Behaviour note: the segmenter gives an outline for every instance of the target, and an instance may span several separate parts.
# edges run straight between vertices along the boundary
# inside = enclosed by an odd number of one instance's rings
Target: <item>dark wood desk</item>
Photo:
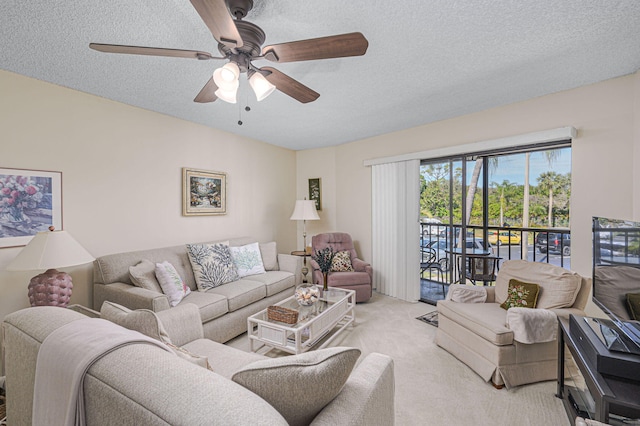
[[[576,416],[589,417],[600,422],[609,423],[611,414],[634,419],[640,418],[640,382],[635,383],[616,379],[609,376],[605,377],[598,373],[595,366],[589,361],[570,332],[569,320],[558,317],[558,373],[556,397],[562,399],[568,416],[572,425]],[[582,376],[587,389],[582,389],[577,386],[565,385],[565,381],[571,381],[565,374],[565,345],[569,350]],[[580,399],[586,396],[593,399],[594,409],[590,410]],[[586,330],[584,335],[591,339],[599,339],[591,330]]]

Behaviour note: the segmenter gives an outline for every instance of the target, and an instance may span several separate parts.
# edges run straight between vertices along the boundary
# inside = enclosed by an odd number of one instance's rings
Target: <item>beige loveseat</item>
[[[130,275],[130,268],[145,260],[154,263],[167,261],[172,264],[191,291],[179,304],[194,304],[199,307],[205,337],[218,342],[225,342],[247,331],[247,318],[252,315],[292,295],[296,285],[302,282],[302,258],[275,252],[275,243],[260,245],[264,255],[266,273],[247,276],[239,280],[203,292],[198,291],[194,274],[187,252],[186,244],[170,247],[106,255],[99,257],[94,261],[93,284],[93,307],[99,311],[104,301],[111,301],[131,309],[147,309],[157,312],[170,309],[169,299],[165,294],[134,285]],[[256,243],[254,239],[247,237],[228,240],[229,245],[235,247]]]
[[[538,301],[540,307],[547,308],[558,316],[583,315],[590,288],[590,280],[563,268],[549,264],[519,260],[512,260],[504,263],[497,277],[495,287],[452,286],[446,300],[437,302],[438,328],[435,342],[467,365],[485,380],[490,381],[499,388],[505,385],[511,387],[534,382],[557,379],[557,342],[555,338],[557,323],[554,317],[547,325],[554,334],[553,340],[539,343],[523,343],[514,339],[514,331],[507,326],[507,311],[499,305],[506,299],[510,279],[541,285]],[[480,290],[487,298],[482,303],[465,303],[454,301],[459,290],[464,291],[466,287],[474,291]]]
[[[244,352],[204,338],[198,308],[188,303],[157,313],[146,310],[135,311],[136,317],[121,317],[111,309],[101,318],[90,318],[73,310],[56,307],[33,307],[9,314],[2,323],[6,360],[7,421],[11,426],[31,425],[38,352],[44,345],[63,344],[66,340],[51,339],[43,344],[47,336],[78,325],[85,320],[84,329],[101,328],[85,321],[104,321],[108,317],[131,328],[139,327],[148,336],[161,340],[152,333],[162,336],[200,360],[205,356],[210,365],[208,369],[155,345],[137,343],[119,347],[105,354],[90,366],[84,379],[84,407],[86,422],[88,426],[109,425],[170,425],[174,426],[223,425],[271,426],[293,424],[310,424],[316,426],[357,425],[394,425],[394,377],[392,360],[385,355],[373,353],[358,360],[359,350],[351,348],[330,348],[282,358],[267,358],[257,354]],[[45,372],[63,382],[69,371],[61,370]],[[143,326],[149,317],[158,321],[155,327]],[[77,345],[77,351],[85,351],[84,345]],[[125,331],[121,326],[108,323],[112,327]]]

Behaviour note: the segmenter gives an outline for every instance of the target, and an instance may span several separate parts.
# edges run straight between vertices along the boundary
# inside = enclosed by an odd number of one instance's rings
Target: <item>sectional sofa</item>
[[[67,410],[67,417],[58,416],[61,407],[66,406],[66,383],[70,376],[78,375],[75,364],[58,357],[48,361],[51,368],[45,371],[44,384],[52,376],[55,392],[42,392],[42,377],[37,372],[44,354],[60,353],[84,359],[90,352],[91,344],[70,345],[71,339],[83,330],[89,334],[88,339],[101,344],[118,338],[120,333],[131,333],[158,343],[140,342],[117,346],[92,359],[80,383],[83,417],[88,425],[226,425],[273,426],[277,425],[350,426],[394,425],[394,382],[393,361],[385,355],[373,353],[361,357],[358,348],[329,348],[298,355],[272,359],[253,353],[248,353],[204,338],[199,308],[189,303],[155,313],[148,310],[131,311],[109,302],[103,306],[102,318],[91,318],[73,310],[56,307],[32,307],[9,314],[2,324],[6,348],[6,378],[8,423],[14,426],[29,425],[38,418],[58,421],[76,415]],[[180,350],[174,353],[161,345],[171,344]],[[199,364],[204,356],[207,365]]]

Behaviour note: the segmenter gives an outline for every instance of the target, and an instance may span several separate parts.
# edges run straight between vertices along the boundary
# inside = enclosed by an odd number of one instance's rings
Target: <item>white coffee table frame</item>
[[[329,344],[348,326],[355,322],[355,291],[330,287],[326,296],[321,298],[319,302],[325,309],[309,318],[301,320],[294,324],[288,324],[268,319],[266,309],[251,316],[246,320],[251,352],[255,352],[265,346],[279,349],[292,354],[297,354],[305,352],[312,348],[330,332],[337,327],[333,334],[320,345],[318,349],[324,348]],[[284,300],[276,305],[292,308],[298,307],[293,296]],[[307,308],[303,308],[299,311],[304,313]]]

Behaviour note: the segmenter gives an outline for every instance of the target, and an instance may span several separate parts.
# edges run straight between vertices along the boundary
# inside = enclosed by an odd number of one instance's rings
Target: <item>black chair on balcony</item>
[[[420,265],[420,277],[422,277],[423,273],[427,271],[436,271],[438,281],[442,284],[443,296],[445,293],[445,283],[443,279],[443,275],[448,272],[449,268],[449,260],[445,257],[438,260],[436,250],[432,248],[422,248],[422,257]]]
[[[496,280],[496,276],[498,269],[498,263],[503,258],[496,256],[474,256],[468,258],[468,267],[466,271],[465,278],[470,281],[475,285],[479,281],[486,285]]]

